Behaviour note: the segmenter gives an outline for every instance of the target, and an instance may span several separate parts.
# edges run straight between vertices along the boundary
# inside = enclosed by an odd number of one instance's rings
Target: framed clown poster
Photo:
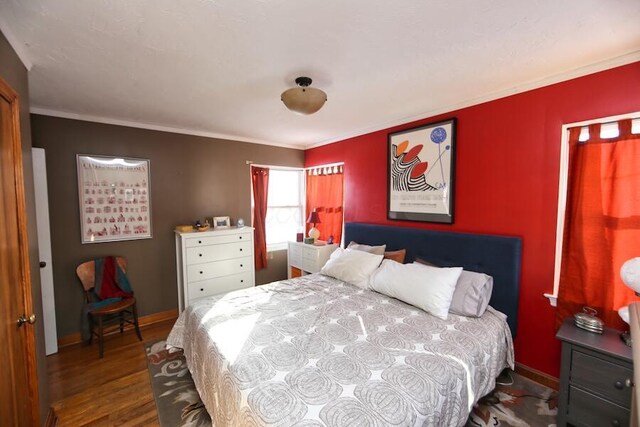
[[[388,219],[395,220],[421,221],[453,224],[454,218],[455,141],[456,137],[456,118],[388,134]]]

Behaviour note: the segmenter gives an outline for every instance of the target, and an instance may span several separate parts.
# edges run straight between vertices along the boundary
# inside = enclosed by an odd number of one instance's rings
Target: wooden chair
[[[115,320],[119,321],[120,334],[124,331],[124,324],[130,324],[134,326],[138,339],[142,342],[142,337],[139,328],[136,301],[134,297],[126,298],[114,303],[88,311],[88,315],[90,334],[89,343],[91,344],[95,334],[99,341],[99,357],[103,358],[104,338],[104,329],[105,323],[109,323]],[[95,286],[95,261],[91,260],[80,264],[76,269],[76,273],[82,284],[85,296],[85,301],[87,304],[94,302],[92,298],[92,292]],[[122,257],[116,257],[116,262],[126,274],[127,263],[126,259]],[[97,319],[97,332],[95,329]]]

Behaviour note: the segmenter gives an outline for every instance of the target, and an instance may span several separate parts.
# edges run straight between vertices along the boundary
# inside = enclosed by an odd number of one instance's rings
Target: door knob
[[[41,268],[45,268],[47,264],[46,263],[45,261],[40,261],[39,263],[39,267]]]
[[[18,327],[19,327],[26,323],[33,324],[36,322],[36,316],[35,314],[31,314],[31,315],[27,317],[24,315],[20,316],[17,321]]]

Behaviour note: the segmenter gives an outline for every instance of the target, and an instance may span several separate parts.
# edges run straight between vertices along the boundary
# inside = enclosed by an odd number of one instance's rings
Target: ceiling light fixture
[[[319,89],[308,87],[312,84],[312,79],[308,77],[299,77],[294,80],[299,87],[288,89],[282,93],[281,98],[282,101],[288,109],[294,112],[305,115],[313,114],[322,108],[327,99],[327,96],[325,92]]]

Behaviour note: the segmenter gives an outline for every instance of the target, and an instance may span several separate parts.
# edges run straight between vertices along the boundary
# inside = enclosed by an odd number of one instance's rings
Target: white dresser
[[[254,286],[255,282],[253,228],[249,227],[238,228],[233,227],[228,229],[200,232],[175,232],[176,246],[177,286],[178,290],[179,311],[181,312],[193,301],[199,298]]]
[[[329,258],[332,253],[337,249],[338,245],[335,244],[320,246],[309,244],[305,244],[301,242],[289,242],[287,256],[288,263],[287,272],[288,278],[295,277],[298,275],[292,273],[292,267],[298,269],[302,275],[306,274],[319,272]]]

